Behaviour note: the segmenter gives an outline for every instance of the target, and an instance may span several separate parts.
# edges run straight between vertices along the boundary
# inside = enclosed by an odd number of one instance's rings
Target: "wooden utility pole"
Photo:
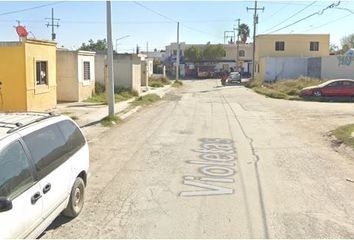
[[[258,23],[258,19],[257,10],[261,10],[264,11],[264,7],[260,8],[257,7],[257,0],[255,0],[255,3],[254,8],[251,8],[247,7],[247,11],[250,10],[254,10],[253,21],[253,48],[252,65],[252,79],[254,79],[255,67],[255,59],[256,41],[256,27]]]
[[[237,53],[236,58],[237,70],[239,73],[239,66],[240,68],[239,59],[239,43],[240,31],[239,33],[240,29],[239,31],[240,27],[240,19],[237,19],[238,24],[237,27],[238,25],[237,30],[237,38],[236,42],[237,46]]]

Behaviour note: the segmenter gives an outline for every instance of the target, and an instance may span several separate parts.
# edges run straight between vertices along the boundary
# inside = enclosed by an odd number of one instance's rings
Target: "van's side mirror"
[[[13,205],[12,206],[12,201],[7,198],[3,197],[0,197],[0,212],[4,212],[12,209]]]

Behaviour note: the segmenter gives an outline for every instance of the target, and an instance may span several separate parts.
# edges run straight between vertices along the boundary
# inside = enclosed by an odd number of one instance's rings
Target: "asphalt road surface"
[[[269,99],[241,86],[221,87],[218,80],[185,81],[183,88],[173,91],[160,102],[137,113],[125,122],[108,130],[90,143],[91,161],[91,171],[84,210],[79,217],[70,221],[59,216],[42,237],[47,238],[354,238],[354,183],[347,179],[354,179],[354,158],[350,150],[334,147],[327,135],[331,129],[354,121],[354,103],[320,103]]]

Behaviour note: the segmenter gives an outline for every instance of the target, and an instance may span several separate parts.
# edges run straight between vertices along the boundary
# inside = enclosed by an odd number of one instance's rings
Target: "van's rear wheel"
[[[73,218],[77,217],[79,215],[83,208],[85,195],[85,186],[84,182],[82,178],[78,177],[76,179],[72,188],[68,204],[66,208],[62,213],[65,216]]]

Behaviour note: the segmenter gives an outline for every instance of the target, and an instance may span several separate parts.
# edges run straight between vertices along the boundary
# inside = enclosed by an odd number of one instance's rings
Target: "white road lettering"
[[[228,139],[212,138],[205,138],[200,140],[202,142],[199,150],[195,150],[193,151],[199,153],[199,160],[190,160],[185,162],[190,164],[203,165],[198,170],[203,176],[196,177],[192,176],[185,176],[183,182],[186,185],[198,188],[188,191],[184,191],[179,194],[183,197],[202,196],[221,195],[234,193],[234,189],[229,187],[219,186],[220,183],[235,183],[234,179],[230,177],[235,175],[236,171],[235,170],[236,150],[233,145],[233,141]],[[214,184],[219,183],[218,185]]]

